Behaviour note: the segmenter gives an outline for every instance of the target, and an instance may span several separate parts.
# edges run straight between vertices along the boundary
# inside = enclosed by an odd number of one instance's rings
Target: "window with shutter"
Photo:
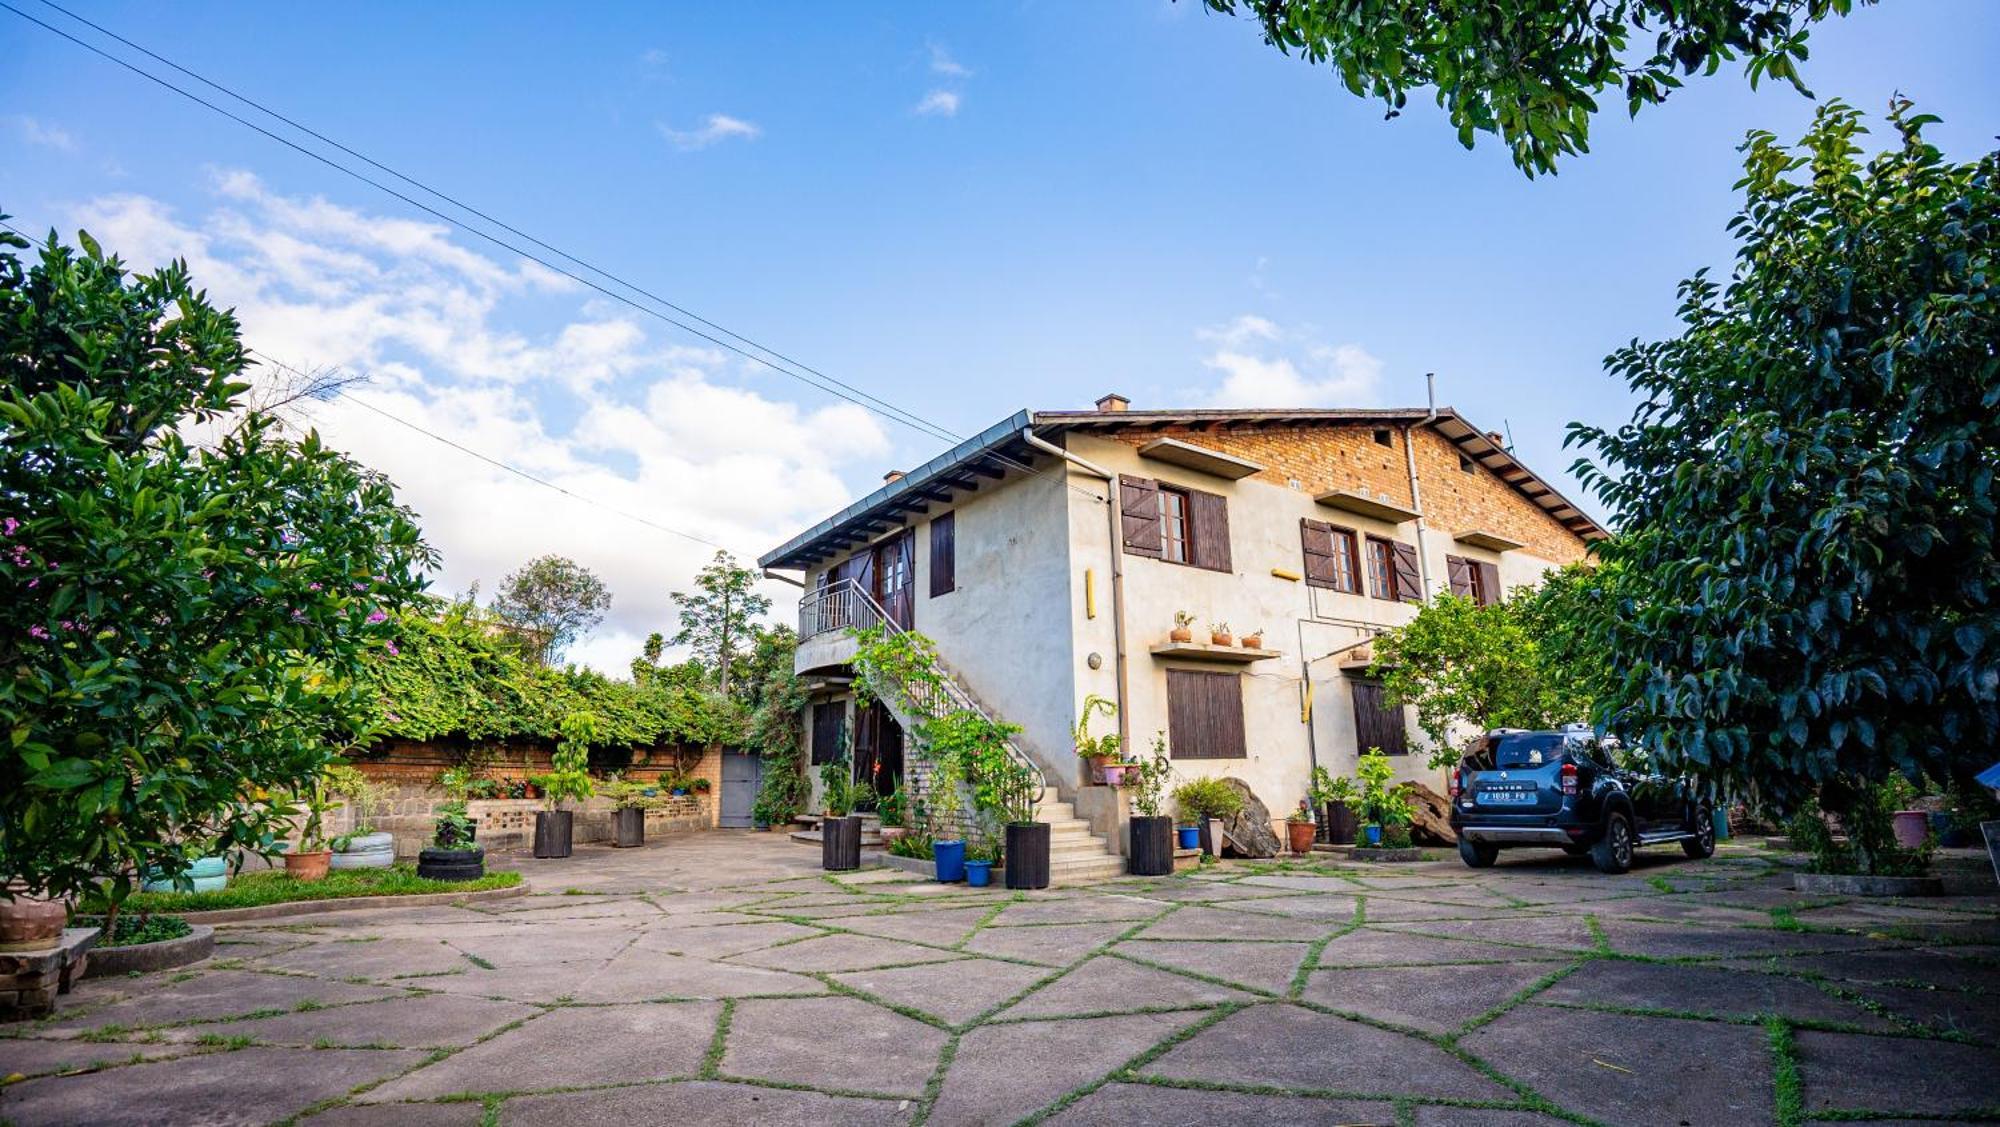
[[[1501,603],[1503,598],[1497,565],[1485,562],[1475,562],[1474,566],[1479,592],[1479,602],[1483,605],[1495,605]]]
[[[1403,602],[1420,603],[1424,597],[1417,553],[1414,546],[1398,542],[1392,545],[1393,553],[1393,570],[1395,578],[1395,597]]]
[[[821,702],[813,705],[811,740],[811,764],[816,766],[839,759],[842,751],[841,747],[845,717],[845,705],[841,702]]]
[[[1393,548],[1390,542],[1372,536],[1367,538],[1367,566],[1370,592],[1374,598],[1391,601],[1395,601],[1397,597],[1395,587],[1395,572],[1392,561]]]
[[[955,591],[955,513],[948,512],[932,519],[930,523],[930,572],[929,595],[933,598]]]
[[[1471,599],[1477,602],[1484,602],[1479,599],[1477,572],[1472,562],[1457,556],[1446,555],[1449,589],[1454,596]]]
[[[1305,578],[1308,585],[1349,593],[1360,593],[1356,538],[1353,531],[1319,521],[1302,518],[1301,525],[1302,544],[1305,560]]]
[[[1224,572],[1233,571],[1226,498],[1218,495],[1194,490],[1186,490],[1188,500],[1191,549],[1187,562],[1203,569]]]
[[[1169,669],[1167,673],[1169,739],[1173,759],[1244,758],[1246,753],[1240,676],[1236,674]]]
[[[1363,752],[1376,748],[1389,755],[1406,755],[1409,749],[1403,708],[1389,703],[1386,691],[1380,681],[1369,679],[1354,679],[1352,685],[1356,722],[1357,749]]]
[[[1179,490],[1162,487],[1157,492],[1160,520],[1161,558],[1169,562],[1186,564],[1191,560],[1191,530],[1189,497]]]
[[[1161,517],[1157,483],[1150,479],[1121,475],[1119,481],[1121,524],[1125,553],[1153,558],[1162,558]]]

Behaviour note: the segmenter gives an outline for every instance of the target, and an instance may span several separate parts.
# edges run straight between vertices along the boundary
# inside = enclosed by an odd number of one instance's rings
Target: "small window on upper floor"
[[[1392,430],[1385,428],[1378,428],[1373,430],[1373,439],[1376,444],[1384,446],[1393,446]]]
[[[1476,462],[1469,456],[1462,453],[1459,456],[1459,467],[1461,471],[1468,474],[1472,474],[1476,472],[1475,468]]]

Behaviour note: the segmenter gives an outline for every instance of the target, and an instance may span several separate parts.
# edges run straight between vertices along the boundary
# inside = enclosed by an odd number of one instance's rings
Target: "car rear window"
[[[1565,750],[1565,737],[1559,733],[1523,733],[1498,736],[1492,752],[1496,766],[1502,769],[1536,767],[1558,760]]]

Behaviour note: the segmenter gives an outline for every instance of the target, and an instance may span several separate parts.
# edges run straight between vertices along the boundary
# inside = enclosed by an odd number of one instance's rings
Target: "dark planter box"
[[[822,866],[825,871],[847,871],[859,868],[862,818],[858,814],[842,817],[827,817],[821,821],[822,841]]]
[[[1330,803],[1322,806],[1319,820],[1320,830],[1319,840],[1329,844],[1346,845],[1355,843],[1358,826],[1358,820],[1354,810],[1343,803]]]
[[[1047,888],[1050,882],[1050,864],[1051,830],[1048,824],[1039,822],[1023,825],[1008,824],[1005,828],[1005,888],[1018,890]]]
[[[544,810],[536,813],[533,849],[533,857],[545,859],[568,858],[572,852],[574,812],[565,810],[550,811]]]
[[[1128,865],[1130,874],[1138,876],[1155,876],[1170,875],[1174,870],[1174,833],[1173,818],[1165,816],[1131,816],[1130,821],[1130,853]]]
[[[445,881],[464,881],[475,880],[485,875],[483,849],[475,847],[467,849],[424,848],[418,856],[417,875],[424,878]]]
[[[644,846],[645,812],[642,808],[624,808],[614,810],[612,816],[614,831],[614,846],[622,848],[628,848]]]

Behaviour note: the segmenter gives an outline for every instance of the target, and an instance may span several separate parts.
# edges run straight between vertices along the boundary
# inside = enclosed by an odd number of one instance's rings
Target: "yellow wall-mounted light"
[[[1094,569],[1088,567],[1085,572],[1085,582],[1084,589],[1087,619],[1094,619],[1096,615],[1094,576]]]
[[[1298,582],[1302,577],[1300,573],[1286,568],[1272,568],[1270,572],[1272,576],[1289,581]]]

